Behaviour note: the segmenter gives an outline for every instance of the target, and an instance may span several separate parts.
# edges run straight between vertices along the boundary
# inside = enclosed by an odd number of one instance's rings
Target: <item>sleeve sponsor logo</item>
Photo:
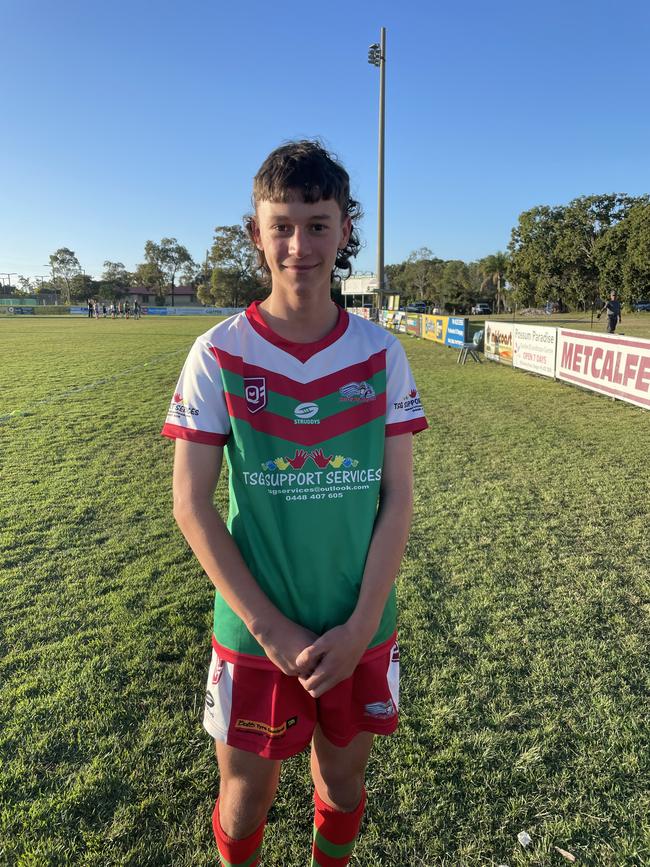
[[[277,726],[272,726],[261,721],[238,718],[235,727],[238,731],[245,731],[271,738],[279,738],[285,735],[288,729],[294,727],[297,723],[298,717],[294,716]]]
[[[376,399],[376,394],[374,389],[367,381],[361,382],[352,382],[340,388],[339,392],[342,402],[356,403],[370,401]]]
[[[267,394],[266,381],[265,377],[244,377],[244,394],[247,407],[250,413],[256,413],[264,409],[267,404]]]
[[[319,424],[320,420],[313,417],[319,413],[319,406],[315,403],[307,402],[297,405],[294,411],[294,424]]]
[[[416,389],[411,389],[407,395],[400,401],[394,403],[393,405],[395,410],[401,410],[405,412],[416,413],[422,413],[422,407],[421,400]]]
[[[196,408],[191,406],[188,402],[184,401],[182,394],[176,392],[171,403],[167,416],[168,419],[173,418],[177,419],[181,418],[185,418],[193,416],[198,416],[201,412]]]

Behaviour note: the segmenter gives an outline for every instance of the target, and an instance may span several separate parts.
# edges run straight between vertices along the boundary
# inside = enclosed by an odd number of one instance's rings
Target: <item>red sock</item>
[[[313,845],[312,850],[312,867],[341,867],[348,864],[359,830],[366,803],[366,793],[364,787],[359,805],[352,813],[341,812],[328,805],[321,799],[316,790],[314,792],[315,812]]]
[[[250,835],[242,839],[234,839],[225,834],[220,824],[219,809],[219,800],[217,799],[212,818],[213,830],[220,857],[220,863],[225,867],[256,867],[259,863],[265,826],[265,821]]]

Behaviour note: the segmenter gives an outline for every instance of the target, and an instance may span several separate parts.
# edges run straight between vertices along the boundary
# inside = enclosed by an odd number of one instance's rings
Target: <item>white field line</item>
[[[27,407],[19,410],[15,410],[8,414],[0,416],[0,423],[15,419],[18,417],[29,415],[35,406],[50,404],[72,395],[96,388],[98,386],[112,382],[138,371],[160,360],[182,352],[187,353],[187,347],[183,347],[154,357],[145,362],[120,372],[108,377],[105,377],[55,395],[35,401]]]

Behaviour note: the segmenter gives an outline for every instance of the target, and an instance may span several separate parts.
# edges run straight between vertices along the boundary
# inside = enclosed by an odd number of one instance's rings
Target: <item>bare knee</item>
[[[352,770],[341,767],[326,767],[320,766],[320,779],[315,781],[321,797],[333,807],[343,812],[351,812],[355,810],[361,800],[365,777],[365,771]]]
[[[220,772],[219,815],[222,829],[229,836],[235,839],[242,839],[255,831],[264,820],[274,799],[279,777],[280,763],[263,759],[253,754],[243,754],[239,751],[232,752],[230,748],[221,749],[219,744],[217,751]]]
[[[221,825],[226,834],[235,839],[241,839],[254,832],[265,819],[275,794],[275,787],[261,786],[257,781],[243,778],[231,778],[226,780],[222,778],[220,783],[219,798],[219,812]]]

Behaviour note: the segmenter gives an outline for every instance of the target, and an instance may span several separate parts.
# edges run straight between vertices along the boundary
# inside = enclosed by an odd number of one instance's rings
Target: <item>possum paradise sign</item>
[[[558,341],[556,371],[556,378],[650,409],[650,340],[613,335],[598,335],[565,329],[558,329]]]

